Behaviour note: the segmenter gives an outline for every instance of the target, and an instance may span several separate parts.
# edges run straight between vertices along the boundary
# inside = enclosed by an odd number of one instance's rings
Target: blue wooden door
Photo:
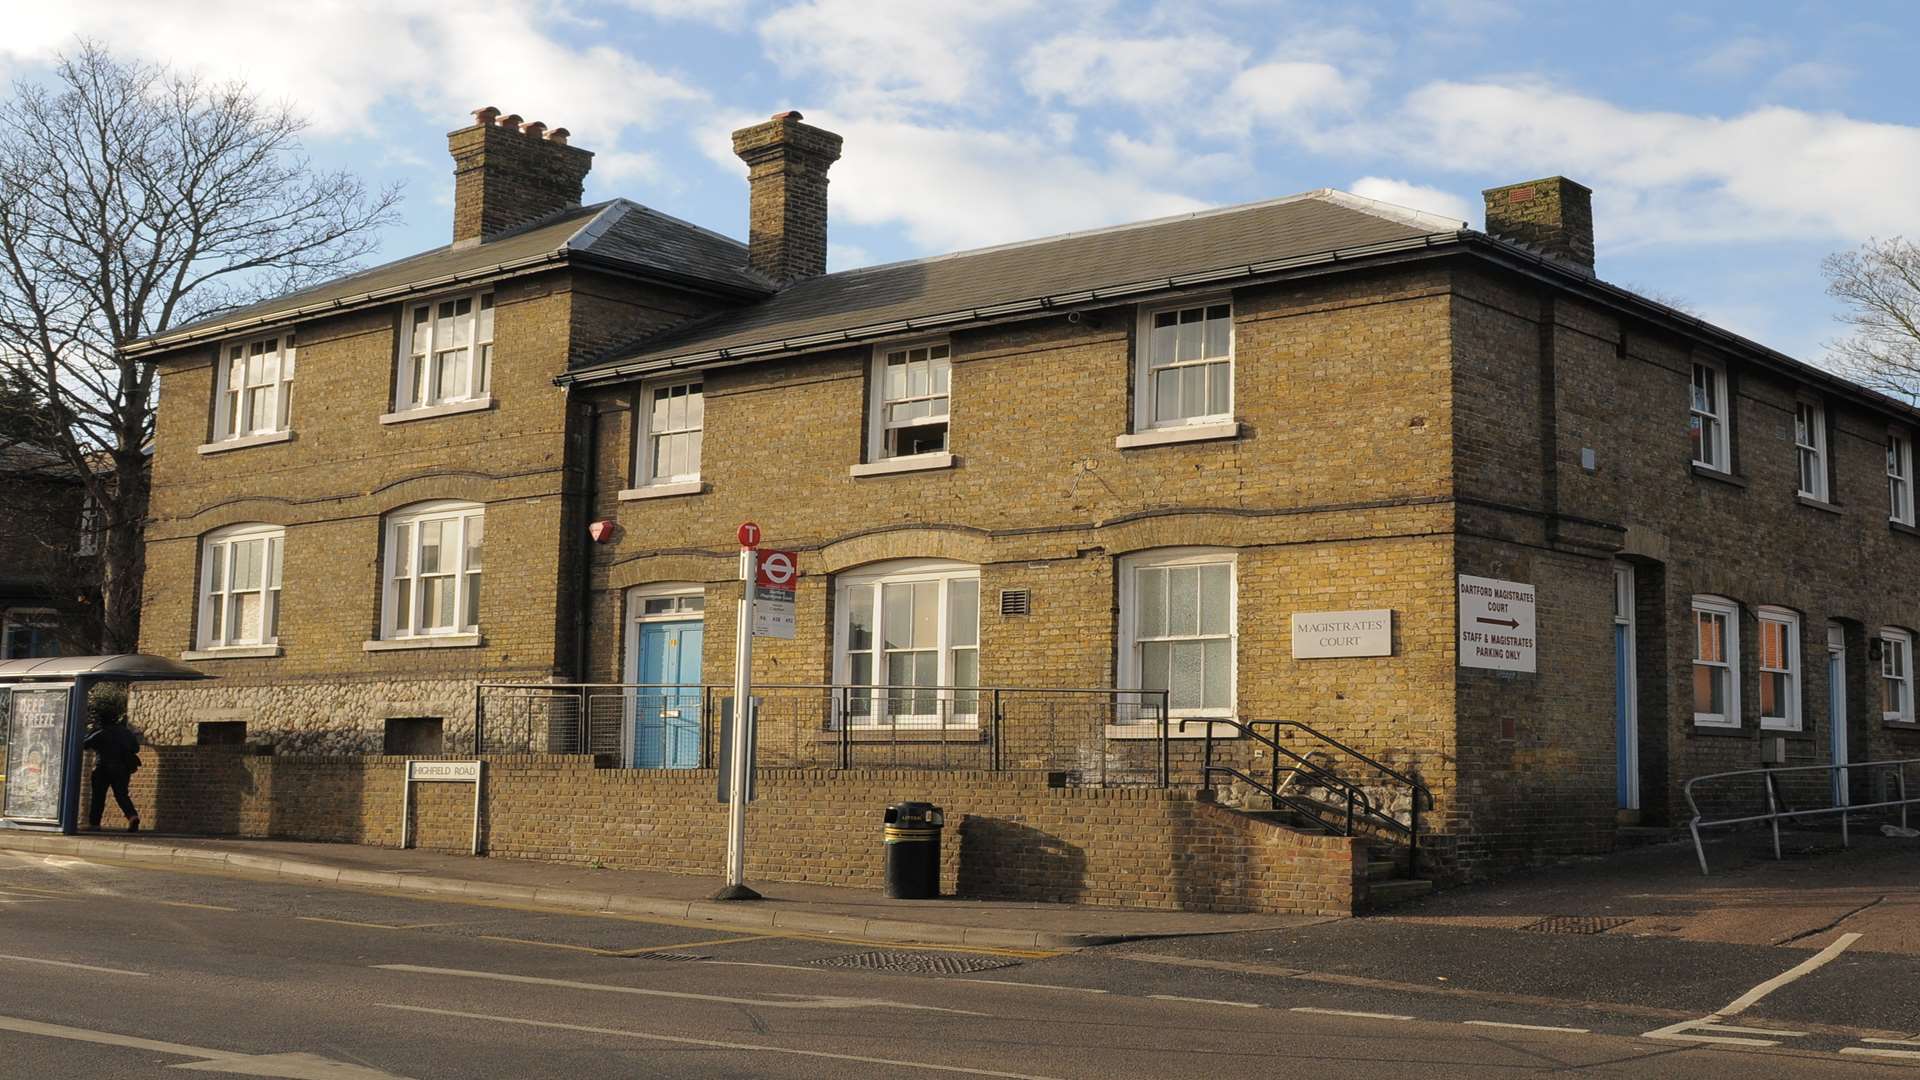
[[[704,624],[699,620],[640,623],[636,682],[657,685],[634,691],[633,765],[640,767],[695,768],[700,760],[701,697],[699,688]]]

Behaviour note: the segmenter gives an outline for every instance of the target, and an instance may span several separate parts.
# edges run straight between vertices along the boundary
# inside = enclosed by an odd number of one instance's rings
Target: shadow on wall
[[[969,898],[1008,896],[1045,902],[1078,903],[1086,893],[1086,856],[1081,848],[1053,835],[1013,820],[967,814],[960,824],[956,895]]]
[[[211,752],[205,748],[144,747],[143,768],[152,772],[152,805],[141,809],[152,814],[149,826],[158,830],[216,836],[246,835],[249,805],[259,805],[263,793],[256,789],[260,773],[247,747],[236,746]]]

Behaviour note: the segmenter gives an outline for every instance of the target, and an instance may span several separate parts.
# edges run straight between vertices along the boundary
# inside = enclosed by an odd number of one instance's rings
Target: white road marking
[[[1547,1032],[1586,1034],[1591,1033],[1590,1029],[1479,1020],[1462,1021],[1465,1025]]]
[[[133,977],[148,977],[148,973],[65,961],[8,954],[0,954],[0,961],[10,961],[63,967],[100,973]]]
[[[1881,1057],[1906,1060],[1920,1061],[1920,1051],[1897,1050],[1874,1047],[1847,1047],[1841,1049],[1839,1053],[1852,1055]]]
[[[1212,1005],[1257,1009],[1263,1007],[1258,1003],[1245,1002],[1165,994],[1149,994],[1148,997],[1153,999]]]
[[[1721,1024],[1724,1019],[1740,1014],[1777,990],[1829,963],[1863,935],[1856,932],[1842,935],[1820,952],[1792,968],[1757,985],[1721,1009],[1698,1020],[1685,1021],[1643,1033],[1644,1038],[1737,1045],[1776,1046],[1780,1037],[1804,1037],[1807,1032],[1739,1027]],[[1775,1036],[1770,1039],[1744,1038],[1718,1033]]]
[[[175,1043],[91,1029],[83,1029],[0,1015],[0,1030],[157,1053],[194,1059],[173,1068],[295,1080],[407,1080],[403,1077],[363,1066],[340,1062],[305,1053],[254,1055]]]
[[[1920,1047],[1920,1039],[1861,1038],[1862,1043],[1901,1046],[1909,1046]]]
[[[1105,989],[1049,984],[1042,984],[1019,982],[1004,980],[964,977],[949,980],[967,984],[980,984],[1035,989],[1066,991],[1095,994],[1107,994],[1111,992]]]
[[[985,1015],[976,1012],[873,998],[853,998],[821,995],[805,996],[795,995],[796,1000],[774,1000],[764,997],[749,998],[641,988],[580,981],[515,975],[503,973],[400,964],[372,965],[380,970],[469,978],[603,992],[742,1005],[765,1008],[818,1009],[891,1008],[965,1015]]]
[[[1400,1021],[1410,1021],[1416,1019],[1409,1015],[1391,1014],[1312,1007],[1292,1007],[1289,1011],[1299,1013]]]
[[[1861,933],[1848,933],[1841,936],[1819,953],[1791,969],[1760,984],[1717,1012],[1715,1017],[1728,1017],[1739,1014],[1758,1002],[1772,992],[1806,975],[1830,962],[1861,937]]]
[[[744,1043],[599,1027],[389,1003],[375,1003],[380,1007],[412,1012],[559,1030],[748,1052],[780,1054],[839,1061],[1017,1080],[1057,1080],[1049,1077],[922,1062],[791,1048],[765,1044]]]

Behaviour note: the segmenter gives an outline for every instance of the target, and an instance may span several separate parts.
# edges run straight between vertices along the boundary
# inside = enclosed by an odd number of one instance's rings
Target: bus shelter
[[[90,691],[98,684],[209,679],[213,676],[164,658],[139,653],[95,656],[24,659],[0,662],[0,802],[0,827],[76,833],[78,825],[83,742],[88,724]]]

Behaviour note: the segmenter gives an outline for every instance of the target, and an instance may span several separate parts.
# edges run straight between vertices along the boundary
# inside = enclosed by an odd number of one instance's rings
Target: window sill
[[[1883,718],[1883,727],[1891,731],[1912,732],[1920,732],[1920,723],[1912,720],[1896,720]]]
[[[1167,735],[1170,740],[1188,740],[1205,738],[1210,727],[1214,739],[1236,739],[1242,737],[1239,729],[1227,723],[1217,722],[1202,724],[1199,718],[1194,718],[1183,731],[1177,718],[1167,724]],[[1109,740],[1157,740],[1159,736],[1159,726],[1157,722],[1138,722],[1126,724],[1104,724],[1104,737]]]
[[[860,477],[952,468],[956,461],[952,453],[944,453],[922,454],[856,464],[849,467],[849,476]]]
[[[264,445],[268,445],[289,442],[292,438],[292,432],[288,430],[239,437],[203,444],[197,447],[198,453],[206,455]]]
[[[1239,421],[1225,421],[1153,429],[1116,436],[1114,445],[1118,449],[1126,449],[1235,438],[1241,433]]]
[[[1892,532],[1905,534],[1915,536],[1920,536],[1920,529],[1911,524],[1895,520],[1889,520],[1889,527]]]
[[[707,486],[700,480],[644,485],[639,487],[620,490],[616,496],[619,501],[633,501],[689,495],[702,494],[707,490]]]
[[[1697,736],[1720,737],[1730,737],[1751,740],[1754,734],[1742,725],[1731,726],[1712,724],[1704,724],[1696,721],[1690,727],[1689,734]]]
[[[1844,515],[1844,510],[1830,502],[1802,494],[1796,494],[1796,501],[1799,505],[1812,509],[1835,515]]]
[[[1745,479],[1730,473],[1694,462],[1692,466],[1692,472],[1695,477],[1729,485],[1744,490],[1748,485]]]
[[[495,400],[490,396],[484,398],[423,407],[411,408],[380,415],[379,422],[384,425],[388,425],[489,410],[495,406]]]
[[[363,650],[369,652],[478,647],[484,645],[483,636],[477,633],[435,635],[404,638],[367,640],[363,642]]]
[[[201,650],[188,650],[180,653],[178,658],[188,661],[201,661],[231,659],[266,658],[283,656],[283,648],[277,645],[265,645],[263,646],[240,646],[220,647]]]

